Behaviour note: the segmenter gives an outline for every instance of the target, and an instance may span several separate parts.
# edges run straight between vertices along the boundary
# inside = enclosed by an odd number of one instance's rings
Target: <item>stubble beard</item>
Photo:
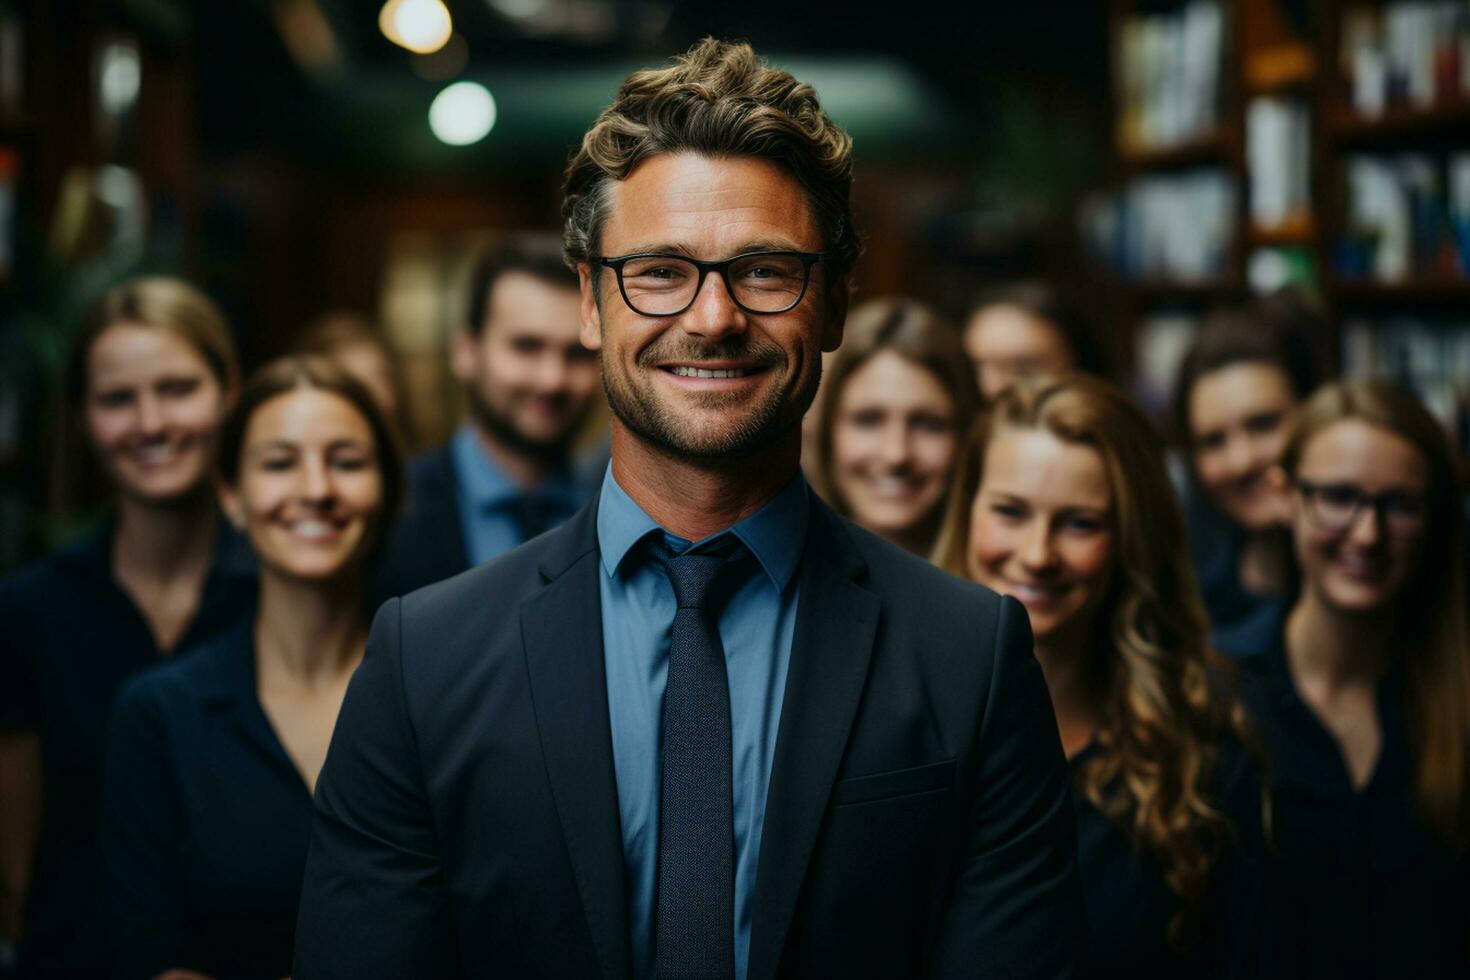
[[[468,385],[467,392],[470,411],[477,425],[497,442],[505,446],[515,453],[548,464],[558,464],[566,460],[569,455],[573,439],[590,409],[590,403],[579,412],[570,415],[562,432],[554,439],[540,439],[529,436],[518,427],[510,413],[502,411],[486,400],[476,386]]]
[[[790,381],[772,386],[759,402],[732,424],[716,432],[701,431],[680,415],[676,407],[658,399],[650,385],[637,386],[625,375],[610,369],[604,351],[599,352],[602,380],[609,406],[621,423],[641,441],[673,457],[702,461],[746,459],[777,443],[797,426],[816,395],[820,366],[808,383],[795,388]],[[648,371],[660,370],[655,364],[672,360],[694,361],[732,359],[753,360],[773,372],[790,365],[783,351],[772,344],[753,344],[741,339],[675,352],[650,347],[638,357],[638,366]],[[717,411],[736,402],[719,391],[696,395],[696,404],[702,409]]]

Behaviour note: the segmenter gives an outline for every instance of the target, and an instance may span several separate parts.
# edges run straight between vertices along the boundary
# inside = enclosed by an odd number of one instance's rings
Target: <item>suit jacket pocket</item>
[[[833,806],[839,806],[871,802],[950,788],[953,784],[956,762],[951,759],[916,767],[842,779],[835,784],[832,800]]]

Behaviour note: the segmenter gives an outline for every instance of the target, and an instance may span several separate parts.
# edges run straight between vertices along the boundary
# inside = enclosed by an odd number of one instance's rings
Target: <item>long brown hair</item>
[[[1233,673],[1208,649],[1208,622],[1188,558],[1184,523],[1151,423],[1121,390],[1095,377],[1076,373],[1023,379],[1000,396],[975,427],[958,464],[935,560],[954,574],[966,575],[971,508],[982,479],[986,449],[1004,428],[1042,429],[1064,442],[1092,447],[1101,456],[1113,494],[1116,570],[1110,590],[1097,614],[1089,662],[1100,692],[1099,750],[1082,764],[1075,780],[1077,790],[1138,846],[1158,860],[1165,884],[1182,905],[1169,925],[1169,940],[1178,943],[1204,897],[1224,839],[1234,831],[1228,818],[1213,807],[1210,788],[1224,735],[1248,744],[1242,707],[1233,689]]]
[[[937,379],[950,399],[958,432],[963,434],[971,424],[981,398],[957,329],[927,306],[912,298],[884,297],[866,301],[849,312],[844,329],[844,340],[827,365],[819,394],[815,485],[827,495],[832,506],[845,516],[850,511],[836,490],[831,475],[836,415],[843,391],[851,376],[878,354],[887,350],[926,370]]]
[[[1404,651],[1405,706],[1415,767],[1416,801],[1420,814],[1457,855],[1470,847],[1470,630],[1467,626],[1465,560],[1459,482],[1446,433],[1413,394],[1378,381],[1339,381],[1323,387],[1302,408],[1283,454],[1282,467],[1294,481],[1305,447],[1319,434],[1339,422],[1355,419],[1398,435],[1414,445],[1427,466],[1429,485],[1422,565],[1415,580],[1406,585],[1398,615]]]

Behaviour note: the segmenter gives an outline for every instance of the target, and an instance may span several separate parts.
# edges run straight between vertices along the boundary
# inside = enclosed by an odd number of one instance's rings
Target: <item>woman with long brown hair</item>
[[[193,652],[134,678],[119,695],[110,720],[102,799],[102,892],[116,975],[132,978],[185,970],[216,977],[277,978],[291,974],[296,915],[312,817],[312,795],[349,679],[363,655],[369,625],[363,599],[368,562],[400,497],[402,463],[392,427],[366,387],[327,358],[306,356],[275,361],[252,376],[220,435],[219,490],[223,509],[246,536],[260,563],[260,599],[256,614]]]
[[[1271,480],[1297,409],[1322,379],[1311,341],[1321,326],[1315,307],[1291,291],[1215,310],[1206,318],[1179,367],[1174,393],[1173,432],[1188,461],[1185,504],[1193,565],[1211,624],[1212,647],[1231,657],[1250,657],[1269,645],[1274,624],[1295,586],[1290,541],[1284,528],[1287,502]]]
[[[1243,713],[1233,695],[1228,666],[1211,660],[1206,619],[1188,564],[1182,520],[1153,431],[1142,412],[1107,382],[1076,374],[1025,378],[1001,394],[977,426],[961,457],[936,558],[944,567],[1018,599],[1026,607],[1072,773],[1079,834],[1079,861],[1087,900],[1089,957],[1093,976],[1256,977],[1268,972],[1262,939],[1264,826],[1261,780],[1255,757],[1244,749]]]
[[[978,405],[978,392],[965,360],[958,331],[923,304],[908,298],[891,297],[871,300],[852,310],[846,322],[843,345],[831,356],[817,400],[816,471],[811,478],[838,512],[894,543],[922,556],[932,548],[943,514],[943,505],[959,443]]]
[[[1291,902],[1302,928],[1297,953],[1300,977],[1466,977],[1470,972],[1470,644],[1467,634],[1462,502],[1446,434],[1410,393],[1374,381],[1329,384],[1304,404],[1287,441],[1281,463],[1301,584],[1268,649],[1246,661],[1250,709],[1271,754],[1277,835]]]
[[[0,851],[6,918],[18,919],[23,905],[22,973],[29,976],[92,976],[101,970],[103,946],[96,907],[98,802],[105,714],[127,677],[244,619],[254,596],[253,567],[219,514],[210,482],[218,430],[237,388],[236,358],[229,328],[214,302],[177,278],[153,277],[132,280],[106,293],[89,311],[73,344],[67,379],[67,397],[114,501],[100,526],[0,586],[0,796]]]

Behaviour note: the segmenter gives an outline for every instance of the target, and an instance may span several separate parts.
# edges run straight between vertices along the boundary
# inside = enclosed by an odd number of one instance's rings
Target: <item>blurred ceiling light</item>
[[[452,19],[442,0],[388,0],[380,10],[379,25],[381,32],[392,42],[417,54],[428,54],[438,50],[448,42],[453,30]]]
[[[101,49],[98,59],[98,77],[100,104],[104,113],[111,116],[120,115],[129,109],[137,99],[141,84],[141,68],[138,48],[130,42],[114,42],[106,45]]]
[[[518,20],[523,19],[533,18],[541,14],[547,6],[547,0],[489,0],[491,6],[499,13],[509,18]]]
[[[468,63],[469,53],[468,45],[462,35],[455,33],[445,45],[437,51],[426,55],[413,55],[410,60],[410,66],[415,73],[425,80],[439,82],[447,81],[460,73]]]
[[[482,139],[490,132],[496,121],[496,104],[489,90],[477,83],[465,81],[452,84],[443,89],[432,103],[429,112],[429,124],[434,135],[444,143],[455,146],[470,145]]]
[[[312,73],[324,72],[340,67],[341,55],[333,29],[316,0],[276,0],[272,8],[273,19],[289,53],[302,70]]]

